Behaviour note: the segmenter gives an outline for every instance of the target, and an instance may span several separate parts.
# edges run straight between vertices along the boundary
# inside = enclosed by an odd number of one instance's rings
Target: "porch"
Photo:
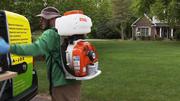
[[[174,29],[169,27],[161,27],[157,26],[159,27],[155,27],[155,37],[158,37],[164,39],[170,39],[174,37]]]

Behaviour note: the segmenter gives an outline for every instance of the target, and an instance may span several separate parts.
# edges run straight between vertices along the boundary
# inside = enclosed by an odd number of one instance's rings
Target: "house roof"
[[[154,23],[153,22],[150,17],[148,17],[145,13],[144,16],[140,17],[134,22],[133,22],[131,26],[137,26],[135,24],[144,17],[145,17],[154,25],[156,24]]]
[[[169,25],[167,21],[161,21],[155,16],[153,16],[152,20],[149,16],[148,17],[145,13],[144,16],[140,17],[131,24],[131,26],[136,26],[136,23],[142,19],[142,18],[146,17],[147,18],[149,22],[151,22],[152,27],[153,26],[160,27],[168,27]],[[177,24],[176,27],[180,28],[180,24]]]
[[[158,26],[169,26],[168,23],[155,23],[157,27]]]

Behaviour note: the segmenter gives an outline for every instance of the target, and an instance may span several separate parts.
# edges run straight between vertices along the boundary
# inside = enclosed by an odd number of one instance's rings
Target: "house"
[[[159,21],[156,17],[153,17],[152,19],[145,14],[144,15],[144,16],[139,18],[131,25],[132,29],[132,35],[133,39],[146,38],[154,39],[159,38],[166,39],[170,39],[174,37],[174,29],[169,27],[168,23]]]

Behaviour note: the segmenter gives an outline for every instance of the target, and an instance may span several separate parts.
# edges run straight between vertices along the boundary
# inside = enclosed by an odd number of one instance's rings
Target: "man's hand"
[[[9,52],[10,45],[6,42],[5,41],[4,39],[0,37],[0,54],[5,54]]]

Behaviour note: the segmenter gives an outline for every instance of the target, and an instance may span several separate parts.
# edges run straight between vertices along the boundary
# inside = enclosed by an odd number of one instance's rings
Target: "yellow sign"
[[[30,44],[32,40],[31,39],[31,31],[30,27],[29,22],[24,16],[14,13],[6,11],[5,12],[7,21],[9,39],[9,43],[12,44]],[[15,64],[23,63],[21,62],[31,63],[33,62],[32,57],[28,56],[30,57],[24,56],[19,56],[12,54],[11,55],[12,62],[13,66]]]

